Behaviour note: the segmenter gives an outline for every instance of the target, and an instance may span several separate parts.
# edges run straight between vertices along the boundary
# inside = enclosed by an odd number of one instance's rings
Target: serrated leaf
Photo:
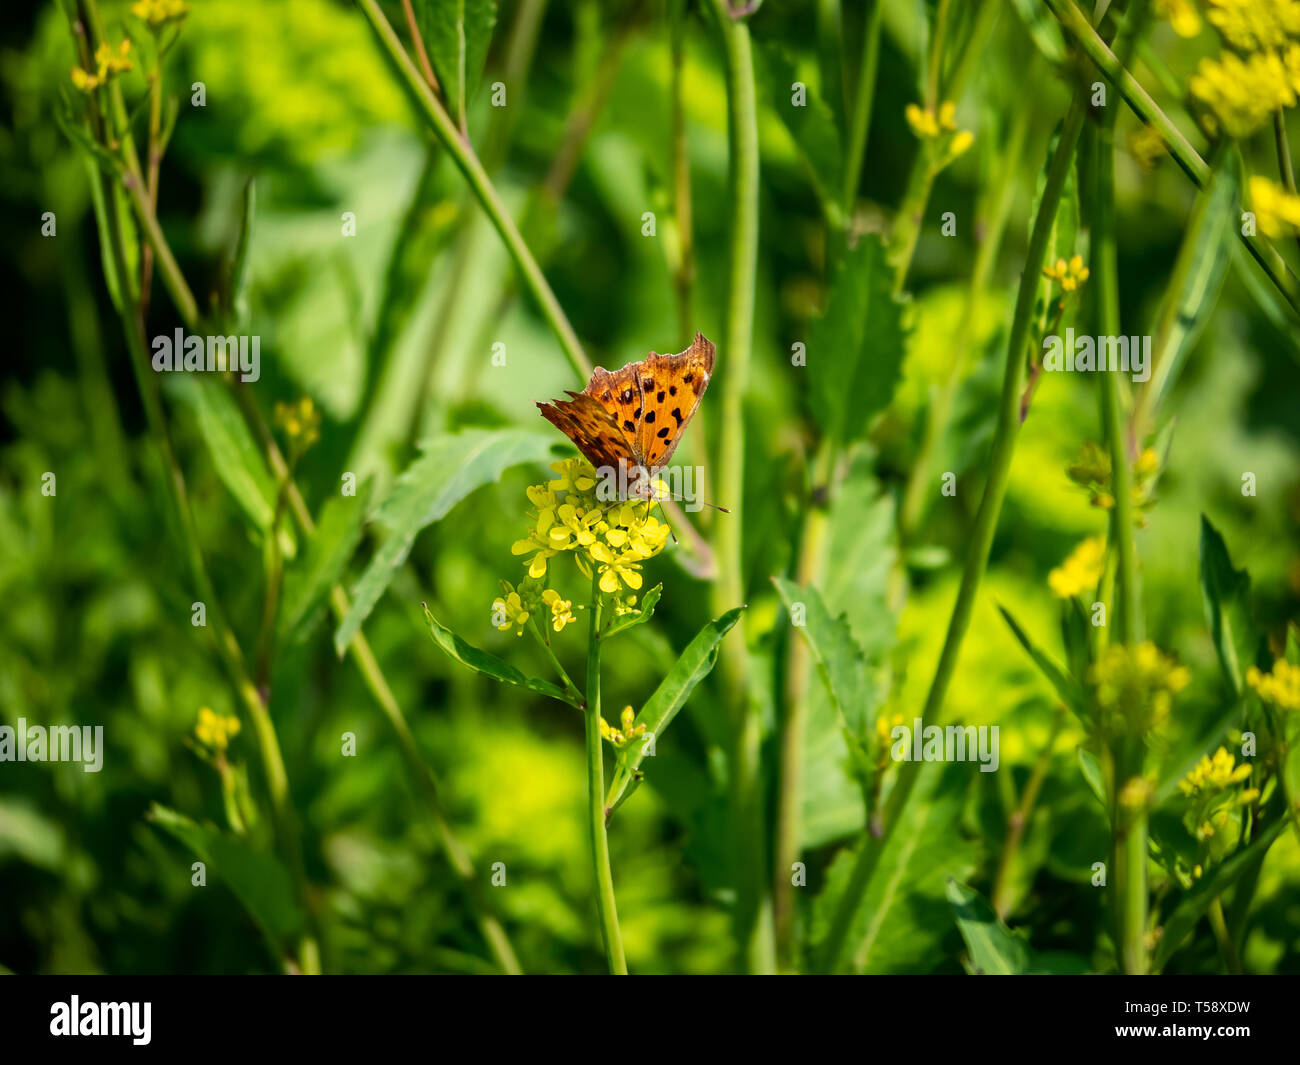
[[[465,126],[468,106],[480,79],[496,20],[495,0],[418,0],[417,21],[430,59],[449,110],[463,130]]]
[[[277,858],[251,849],[246,843],[210,825],[202,825],[175,811],[155,803],[149,811],[148,819],[190,849],[207,867],[207,871],[226,884],[279,952],[283,953],[303,925],[303,914],[295,899],[292,881],[287,871]]]
[[[333,496],[323,509],[301,565],[290,569],[285,578],[283,600],[279,624],[281,642],[299,644],[308,637],[318,622],[330,589],[339,582],[360,539],[372,489],[372,482],[365,481],[355,496]]]
[[[969,972],[984,975],[1018,975],[1026,972],[1030,963],[1029,947],[1023,936],[1014,933],[999,919],[988,902],[977,892],[951,878],[947,884],[947,895],[953,907],[957,924],[968,949],[970,959]]]
[[[554,437],[529,431],[469,429],[459,433],[436,437],[422,445],[422,453],[400,476],[376,513],[376,520],[390,531],[354,589],[352,605],[334,633],[335,650],[340,656],[361,627],[392,580],[397,568],[404,563],[420,530],[441,519],[456,503],[484,484],[497,480],[505,469],[523,463],[548,461],[556,444]]]
[[[451,657],[475,671],[491,677],[499,681],[521,687],[575,706],[579,704],[562,689],[551,682],[527,676],[510,664],[496,656],[472,646],[451,630],[436,620],[426,606],[423,611],[433,640]]]
[[[646,755],[645,736],[652,736],[656,745],[661,740],[665,731],[697,686],[711,671],[716,661],[720,642],[739,620],[744,608],[738,606],[707,623],[684,650],[636,717],[636,724],[646,725],[646,735],[619,750],[606,799],[606,809],[611,809],[618,804]]]
[[[1254,663],[1259,643],[1249,612],[1250,581],[1246,571],[1234,569],[1223,539],[1206,516],[1202,514],[1200,546],[1200,578],[1205,614],[1223,673],[1234,696],[1241,694],[1245,670]]]
[[[796,618],[798,609],[802,607],[803,623],[793,625],[799,638],[805,641],[844,729],[861,747],[865,742],[875,705],[868,691],[865,656],[854,640],[845,617],[832,618],[816,588],[803,588],[782,577],[773,577],[772,581],[792,618]]]
[[[889,404],[897,384],[906,347],[902,304],[892,293],[892,274],[883,244],[876,237],[864,236],[856,248],[847,251],[834,272],[826,314],[813,324],[807,354],[811,411],[824,438],[840,446],[866,436],[872,418]]]

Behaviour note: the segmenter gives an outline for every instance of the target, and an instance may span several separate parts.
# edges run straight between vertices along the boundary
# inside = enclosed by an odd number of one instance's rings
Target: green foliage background
[[[0,146],[10,349],[0,403],[0,722],[103,724],[108,752],[101,774],[62,765],[0,763],[0,965],[17,972],[254,972],[278,967],[248,907],[222,876],[193,889],[185,835],[146,818],[155,802],[201,825],[223,823],[218,779],[186,744],[200,707],[239,712],[218,661],[188,619],[194,595],[103,277],[85,163],[53,121],[73,60],[64,13],[52,3],[7,23],[0,63],[8,121]],[[296,472],[315,513],[353,470],[377,508],[428,437],[471,426],[547,432],[532,404],[581,386],[460,177],[422,129],[356,9],[326,0],[195,0],[166,76],[181,108],[162,176],[161,223],[202,303],[240,230],[244,181],[257,176],[248,317],[263,354],[258,408],[310,394],[325,413],[321,439]],[[772,576],[789,575],[804,505],[800,484],[812,417],[843,401],[882,411],[831,514],[826,607],[876,659],[860,705],[911,714],[922,703],[952,603],[993,425],[1005,340],[1041,157],[1069,98],[1008,4],[958,112],[976,145],[937,179],[917,246],[897,390],[872,373],[850,386],[817,374],[817,353],[852,336],[854,323],[824,315],[834,279],[818,185],[837,186],[836,144],[798,148],[782,115],[788,70],[819,90],[812,4],[767,2],[751,21],[760,70],[760,243],[754,353],[745,403],[746,496],[723,500],[743,529],[749,660],[771,750],[789,624]],[[1051,740],[1056,697],[996,611],[1001,603],[1060,660],[1058,613],[1045,579],[1083,536],[1105,534],[1105,518],[1063,474],[1085,440],[1101,439],[1095,390],[1081,377],[1046,375],[1021,432],[989,571],[948,699],[949,720],[1001,726],[1001,771],[950,774],[922,807],[896,882],[868,899],[854,932],[855,968],[878,972],[960,972],[971,903],[949,876],[988,893],[1014,804],[1045,745],[1055,750],[1019,856],[1009,922],[1063,969],[1112,968],[1102,893],[1090,885],[1091,864],[1107,856],[1106,819],[1079,770],[1076,721]],[[504,861],[509,884],[491,892],[527,971],[601,970],[585,830],[581,726],[570,708],[467,672],[427,639],[421,600],[450,628],[536,677],[550,674],[537,648],[488,624],[499,580],[523,575],[509,545],[524,532],[524,486],[543,478],[535,460],[478,489],[421,533],[364,628],[443,788],[449,819],[481,870]],[[669,41],[663,4],[548,3],[527,82],[508,86],[512,132],[495,179],[593,360],[607,366],[686,346],[674,294]],[[1276,638],[1300,603],[1298,333],[1265,312],[1234,269],[1168,405],[1176,420],[1149,525],[1138,534],[1148,635],[1192,669],[1193,683],[1178,706],[1169,760],[1190,753],[1228,704],[1203,610],[1196,560],[1203,512],[1251,577],[1257,621]],[[276,658],[273,702],[331,972],[480,971],[491,967],[387,728],[354,670],[336,659],[329,623]],[[634,971],[711,972],[735,966],[721,702],[715,677],[697,689],[610,830],[628,964]],[[690,328],[720,337],[728,267],[727,110],[717,27],[692,13],[683,72],[698,273]],[[1195,195],[1168,157],[1145,170],[1124,147],[1135,120],[1118,118],[1118,264],[1126,332],[1150,333]],[[166,383],[168,410],[215,584],[247,650],[260,622],[262,537],[230,496],[184,383]],[[814,683],[801,807],[809,886],[798,893],[802,934],[818,941],[865,816],[832,704]],[[867,229],[882,229],[902,198],[917,142],[902,116],[922,80],[923,4],[889,3],[859,209]],[[674,563],[671,549],[648,568],[666,589],[653,622],[634,630],[607,654],[606,705],[641,704],[709,614],[708,586]],[[956,498],[931,494],[896,620],[888,583],[900,572],[894,521],[928,402],[952,370],[955,334],[975,340],[932,468],[958,474]],[[1241,955],[1247,971],[1300,972],[1300,845],[1284,832],[1264,862]],[[976,204],[994,179],[1007,128],[1028,107],[1027,164],[1014,169],[1008,235],[990,285],[967,321],[963,305],[977,239]],[[517,5],[505,2],[467,122],[477,145],[492,116],[488,97]],[[558,201],[541,193],[577,111],[592,117]],[[1152,46],[1175,77],[1185,77],[1206,46],[1157,28]],[[1211,972],[1221,964],[1204,921],[1166,969]],[[348,571],[350,588],[386,543],[383,523],[367,523]],[[678,455],[701,464],[716,430],[710,399]],[[149,335],[170,333],[179,321],[157,281]],[[581,640],[556,639],[568,672],[581,675]],[[245,727],[231,753],[255,766],[257,752]],[[861,13],[845,4],[845,39],[862,34]],[[56,212],[57,238],[40,236],[41,212]],[[810,345],[807,369],[790,365],[796,342]],[[1258,496],[1242,498],[1241,472],[1257,475]],[[939,235],[944,210],[957,213],[956,237]],[[356,213],[356,237],[340,237],[341,213]],[[340,757],[342,733],[356,733],[357,757]],[[45,470],[58,475],[56,498],[40,494]],[[506,346],[508,370],[490,365],[495,342]],[[643,212],[656,212],[657,237],[642,236]],[[205,108],[180,89],[204,82]]]

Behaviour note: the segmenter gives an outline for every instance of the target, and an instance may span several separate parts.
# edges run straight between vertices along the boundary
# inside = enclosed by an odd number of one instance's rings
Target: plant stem
[[[1039,756],[1021,798],[1009,820],[1008,833],[1000,858],[991,896],[992,906],[999,919],[1004,919],[1010,911],[1013,900],[1011,896],[1011,875],[1015,867],[1015,862],[1026,828],[1052,760],[1055,744],[1065,719],[1064,706],[1058,707],[1049,739]]]
[[[1297,193],[1297,188],[1292,159],[1289,147],[1284,110],[1280,109],[1275,112],[1273,121],[1276,147],[1278,158],[1279,172],[1286,190],[1294,197]],[[1297,241],[1300,242],[1300,233],[1296,233]]]
[[[1224,962],[1230,974],[1240,976],[1243,972],[1243,967],[1235,944],[1226,924],[1221,897],[1216,897],[1209,907],[1208,916]]]
[[[674,212],[679,244],[678,261],[674,276],[678,307],[679,337],[692,336],[693,324],[692,296],[696,273],[693,227],[690,160],[686,150],[684,92],[685,40],[686,36],[684,0],[670,0],[670,42],[672,61],[672,157],[674,181]]]
[[[725,51],[729,134],[730,268],[724,332],[725,356],[721,378],[722,398],[717,458],[719,497],[743,514],[744,460],[744,400],[751,358],[758,241],[758,187],[759,165],[756,96],[749,30],[742,20],[733,17],[725,0],[712,0]],[[743,966],[751,972],[772,972],[775,968],[774,935],[765,851],[760,759],[761,723],[747,696],[748,666],[743,617],[721,649],[722,688],[726,695],[732,734],[730,777],[736,884],[735,932]],[[711,590],[715,616],[745,601],[740,520],[734,516],[716,521],[713,538],[719,576]]]
[[[607,834],[607,812],[604,802],[603,742],[600,731],[601,711],[600,678],[600,592],[597,574],[592,576],[586,681],[587,705],[585,712],[589,826],[594,870],[597,889],[597,906],[607,962],[611,975],[628,975],[617,913]]]
[[[592,367],[572,327],[540,268],[469,142],[461,133],[412,61],[375,0],[357,0],[377,39],[400,76],[414,102],[465,177],[480,204],[501,237],[576,373],[585,380],[592,373]]]
[[[795,962],[795,911],[792,869],[801,851],[802,788],[803,766],[808,713],[808,690],[811,674],[811,657],[806,641],[791,633],[786,674],[785,713],[780,724],[780,758],[774,850],[773,906],[777,959],[782,971],[791,971]],[[811,465],[809,492],[812,501],[802,530],[796,579],[802,589],[821,585],[829,518],[827,501],[818,498],[826,493],[834,473],[835,450],[829,441],[823,441]]]
[[[1079,88],[1064,121],[1033,224],[1009,336],[1004,377],[986,483],[974,524],[960,585],[935,673],[921,715],[927,723],[937,725],[986,566],[1009,478],[1011,462],[1020,425],[1019,404],[1023,389],[1029,329],[1049,239],[1081,130],[1088,100],[1084,88]],[[834,972],[847,945],[846,940],[860,902],[870,882],[889,837],[896,825],[926,763],[909,761],[902,764],[886,807],[881,839],[865,842],[832,918],[831,926],[817,953],[819,971]]]
[[[852,217],[867,147],[871,115],[877,78],[879,49],[885,0],[875,0],[865,26],[862,53],[856,81],[845,169],[842,205],[845,224],[851,227]]]

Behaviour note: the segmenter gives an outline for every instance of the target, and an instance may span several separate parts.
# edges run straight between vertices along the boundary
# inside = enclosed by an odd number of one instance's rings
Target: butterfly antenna
[[[671,524],[668,520],[666,512],[662,504],[662,500],[656,497],[656,503],[658,504],[664,523],[668,528],[674,545],[679,543]]]

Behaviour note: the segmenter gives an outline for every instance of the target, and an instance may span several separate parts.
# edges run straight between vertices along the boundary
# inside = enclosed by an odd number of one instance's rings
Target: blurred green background
[[[218,776],[187,744],[201,707],[237,712],[220,664],[188,623],[193,595],[101,266],[86,166],[53,120],[73,59],[65,15],[50,3],[6,15],[0,63],[7,122],[0,138],[4,295],[12,337],[0,402],[0,721],[103,724],[108,752],[100,774],[61,764],[0,764],[0,965],[16,972],[255,972],[277,967],[254,923],[220,879],[190,887],[190,854],[144,818],[154,801],[202,822],[223,820]],[[250,317],[263,351],[257,406],[312,396],[323,412],[322,438],[297,471],[314,510],[352,470],[381,498],[426,435],[468,425],[541,427],[533,403],[581,387],[447,156],[430,144],[356,10],[329,0],[195,0],[166,73],[181,110],[162,171],[159,219],[202,303],[239,231],[244,181],[257,178]],[[444,790],[451,822],[482,870],[505,861],[509,884],[491,893],[528,971],[580,972],[602,968],[585,835],[582,733],[573,712],[462,670],[427,639],[420,600],[457,632],[541,676],[547,667],[536,648],[488,624],[499,579],[522,575],[509,544],[524,533],[524,487],[544,478],[539,467],[513,469],[426,531],[365,630]],[[594,362],[609,366],[687,345],[674,292],[669,37],[662,3],[545,3],[532,70],[510,93],[495,179]],[[926,222],[910,278],[914,324],[897,396],[860,455],[879,485],[877,549],[857,569],[893,566],[892,509],[915,455],[919,414],[950,369],[976,242],[976,202],[992,178],[1011,117],[1032,108],[1003,252],[974,320],[975,349],[934,468],[972,477],[951,506],[931,505],[898,627],[891,712],[919,707],[947,621],[994,416],[1005,338],[1040,162],[1068,99],[1008,4],[957,113],[976,145],[938,178],[929,210],[957,212],[955,238]],[[1140,546],[1149,637],[1193,669],[1178,728],[1191,737],[1219,713],[1218,675],[1195,572],[1200,513],[1208,513],[1254,584],[1258,617],[1276,633],[1300,604],[1300,343],[1262,308],[1234,271],[1168,407],[1177,414],[1168,459]],[[276,662],[274,707],[331,971],[477,971],[486,967],[479,935],[424,820],[389,731],[354,671],[334,656],[329,625]],[[1104,533],[1105,518],[1063,474],[1086,440],[1100,439],[1095,391],[1068,375],[1047,376],[1023,428],[989,572],[948,701],[954,719],[1002,726],[1002,773],[974,776],[957,816],[889,906],[869,970],[960,972],[961,942],[935,870],[987,887],[1002,843],[1008,806],[1050,736],[1054,698],[995,611],[1000,601],[1056,651],[1057,612],[1045,578],[1083,536]],[[752,668],[774,674],[788,633],[768,577],[788,571],[801,505],[798,478],[810,433],[789,353],[826,304],[826,229],[810,171],[763,89],[759,272],[744,500],[719,500],[744,527]],[[628,961],[634,971],[710,972],[733,966],[720,698],[706,682],[661,745],[646,783],[618,814],[610,838]],[[1089,865],[1107,850],[1104,817],[1079,777],[1074,723],[1062,733],[1023,847],[1012,918],[1039,947],[1095,961],[1105,918]],[[690,327],[720,338],[728,263],[727,126],[721,51],[712,21],[691,12],[684,74],[697,272]],[[1137,125],[1127,112],[1118,119],[1119,274],[1127,332],[1150,332],[1194,196],[1169,158],[1145,165],[1126,147]],[[257,636],[262,548],[227,493],[186,405],[168,385],[168,410],[214,580],[246,649]],[[903,110],[919,96],[922,4],[889,3],[859,211],[863,228],[880,228],[902,198],[916,145]],[[825,917],[816,903],[838,851],[862,828],[862,806],[824,696],[814,703],[802,807],[810,877],[800,919],[814,937]],[[655,620],[610,652],[607,705],[639,704],[708,614],[708,587],[674,563],[671,549],[648,567],[666,591]],[[1289,833],[1269,852],[1243,953],[1248,970],[1300,972],[1300,848]],[[816,86],[814,4],[766,2],[751,23],[760,59],[780,51]],[[1159,26],[1153,47],[1179,78],[1209,46]],[[483,83],[499,78],[519,3],[503,2]],[[708,399],[679,455],[700,462],[715,429]],[[1170,968],[1215,969],[1215,945],[1204,929]],[[471,106],[470,133],[483,154],[495,117],[482,87]],[[179,321],[156,284],[149,334],[170,333]],[[232,759],[257,763],[248,727],[231,744]],[[581,670],[581,639],[558,642],[571,674]],[[863,33],[859,5],[845,4],[845,41]],[[379,541],[368,535],[352,568],[355,578]],[[1257,474],[1258,497],[1241,497],[1241,472]],[[356,733],[357,757],[340,758],[341,733]],[[42,212],[56,212],[57,237],[41,236]],[[188,86],[202,81],[207,106],[190,107]],[[57,473],[57,497],[40,494],[43,472]],[[496,342],[506,344],[508,370],[490,365]],[[643,212],[657,213],[657,237],[642,236]],[[341,237],[342,212],[356,214],[356,237]],[[124,81],[132,100],[144,89],[137,70]],[[127,5],[103,5],[110,26]]]

